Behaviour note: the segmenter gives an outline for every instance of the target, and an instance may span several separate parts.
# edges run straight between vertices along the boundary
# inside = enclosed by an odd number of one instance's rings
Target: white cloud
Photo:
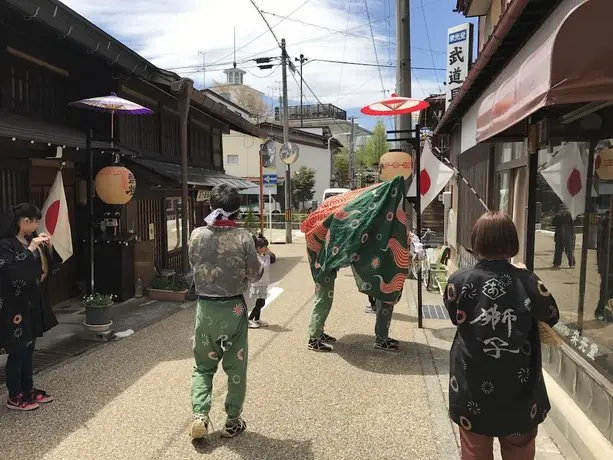
[[[244,82],[267,94],[274,93],[273,87],[278,86],[281,79],[280,67],[274,71],[255,68],[254,62],[244,62],[256,56],[277,56],[279,52],[272,34],[268,32],[250,44],[247,43],[266,31],[266,25],[249,0],[228,0],[216,2],[197,0],[105,0],[63,0],[67,5],[160,67],[174,70],[195,80],[198,87],[202,85],[202,58],[198,51],[206,52],[207,72],[207,86],[214,81],[225,81],[223,69],[229,67],[232,60],[234,33],[236,27],[237,62],[248,71]],[[277,37],[287,39],[288,51],[293,58],[302,53],[312,61],[304,67],[305,80],[322,102],[331,102],[343,108],[359,107],[382,97],[381,82],[376,67],[344,66],[316,61],[320,59],[375,63],[375,58],[363,3],[334,0],[257,0],[258,6],[264,11],[286,16],[304,4],[291,18],[319,26],[315,27],[288,20],[274,27]],[[388,0],[369,0],[371,19],[377,22],[373,25],[381,64],[389,64],[390,57],[395,60],[394,44],[388,41],[396,37],[387,27],[395,19],[386,20]],[[439,90],[435,81],[420,81],[423,91],[414,80],[412,93],[416,97],[422,97]],[[393,91],[395,84],[394,69],[381,69],[384,89]],[[289,97],[295,101],[299,98],[299,89],[290,74],[289,79]],[[271,26],[277,24],[281,18],[265,14]],[[306,86],[305,95],[309,103],[317,102]],[[333,32],[329,29],[350,30],[351,35]]]

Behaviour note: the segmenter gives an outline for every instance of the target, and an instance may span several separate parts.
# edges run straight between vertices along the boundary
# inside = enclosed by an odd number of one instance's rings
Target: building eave
[[[446,133],[465,114],[484,92],[490,84],[504,69],[511,60],[539,28],[542,23],[563,0],[553,0],[546,2],[531,0],[514,0],[505,11],[478,58],[473,64],[465,81],[458,94],[445,112],[434,131],[434,135]]]

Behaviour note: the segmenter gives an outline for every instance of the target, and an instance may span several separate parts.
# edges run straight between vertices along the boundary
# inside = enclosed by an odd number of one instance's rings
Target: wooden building
[[[74,256],[65,263],[49,284],[49,298],[53,305],[79,295],[77,286],[87,278],[89,262],[87,247],[90,217],[87,208],[87,179],[86,131],[93,130],[95,153],[94,171],[111,164],[109,132],[111,119],[108,114],[80,110],[68,106],[71,101],[114,93],[155,110],[154,115],[139,117],[117,116],[114,123],[114,142],[124,165],[134,173],[137,185],[135,196],[126,206],[109,207],[96,198],[94,219],[97,224],[109,212],[121,214],[119,232],[114,238],[106,238],[96,227],[97,253],[113,257],[95,257],[96,272],[107,279],[101,284],[123,298],[131,296],[134,290],[134,240],[150,241],[156,267],[182,270],[180,227],[180,120],[177,97],[171,90],[171,84],[181,79],[178,75],[158,68],[61,3],[50,0],[19,2],[1,0],[0,5],[0,205],[3,209],[18,202],[30,201],[39,206],[44,203],[60,164],[64,161],[63,174],[74,241]],[[201,223],[204,213],[208,210],[207,191],[217,184],[228,183],[243,188],[253,186],[250,182],[224,174],[222,144],[222,134],[233,130],[262,138],[260,130],[247,120],[198,91],[194,91],[189,112],[188,143],[190,202],[190,229]],[[60,147],[62,158],[55,158]]]

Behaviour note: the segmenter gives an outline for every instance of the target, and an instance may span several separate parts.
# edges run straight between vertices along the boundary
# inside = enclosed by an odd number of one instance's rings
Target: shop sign
[[[196,201],[199,202],[209,201],[211,195],[211,191],[209,190],[198,190],[197,192]]]
[[[605,149],[598,153],[595,160],[595,171],[598,177],[603,180],[613,180],[613,149]]]
[[[467,23],[448,29],[447,69],[446,84],[446,110],[460,90],[468,74],[472,59],[473,37],[473,24]]]
[[[598,356],[599,346],[595,342],[586,337],[581,335],[580,331],[572,329],[562,323],[558,323],[555,328],[562,336],[569,339],[571,345],[579,352],[588,358],[592,361],[595,361],[597,354]]]

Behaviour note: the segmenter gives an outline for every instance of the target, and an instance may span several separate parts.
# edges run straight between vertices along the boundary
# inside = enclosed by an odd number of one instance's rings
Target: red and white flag
[[[47,199],[44,204],[42,211],[43,216],[38,229],[39,233],[46,233],[50,235],[54,250],[61,257],[63,263],[73,255],[73,251],[72,238],[67,203],[61,171],[58,171],[57,175],[51,188]]]
[[[585,209],[586,177],[586,168],[576,143],[570,142],[561,147],[551,163],[545,168],[539,171],[551,188],[566,206],[574,219],[579,215],[584,213]]]
[[[454,170],[447,166],[435,157],[431,149],[430,141],[426,140],[420,156],[420,175],[419,180],[420,184],[421,206],[422,214],[427,207],[439,194],[442,191],[454,174]],[[416,181],[413,181],[409,189],[408,196],[412,197],[416,196]]]

